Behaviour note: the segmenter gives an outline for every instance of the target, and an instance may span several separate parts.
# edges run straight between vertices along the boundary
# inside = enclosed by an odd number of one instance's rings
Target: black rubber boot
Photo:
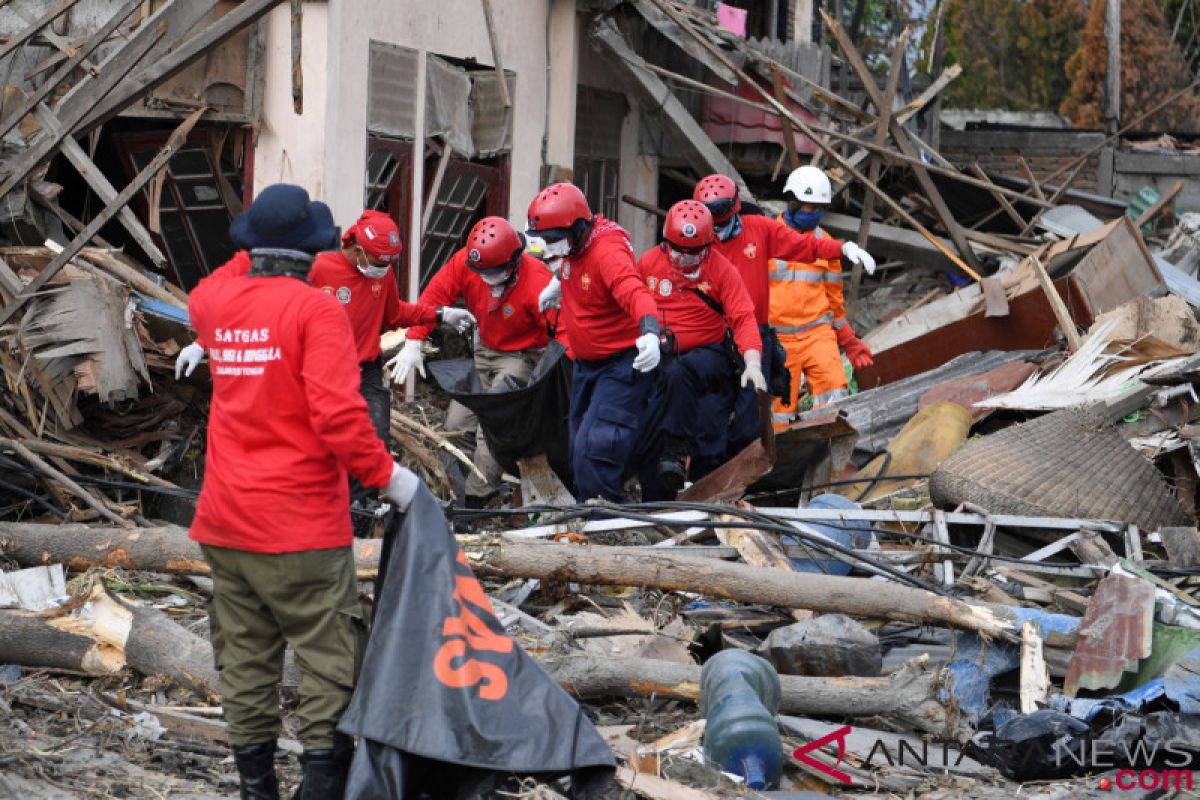
[[[677,493],[682,489],[687,479],[687,464],[689,453],[689,444],[687,440],[677,437],[669,436],[664,439],[663,451],[656,468],[657,477],[664,487],[670,492]]]
[[[334,747],[330,749],[306,750],[300,757],[303,773],[302,781],[292,800],[340,800],[344,797],[348,775],[354,751],[353,739],[339,732],[334,733]]]
[[[274,764],[274,756],[276,748],[276,741],[241,746],[232,748],[240,779],[240,800],[279,800],[279,786]]]

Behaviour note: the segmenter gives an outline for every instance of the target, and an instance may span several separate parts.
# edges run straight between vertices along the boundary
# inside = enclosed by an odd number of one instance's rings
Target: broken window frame
[[[155,242],[167,257],[174,282],[188,292],[204,277],[227,261],[237,251],[226,234],[233,215],[217,182],[206,128],[197,128],[188,137],[185,145],[172,158],[164,172],[160,210],[160,232],[152,232]],[[121,133],[114,135],[113,142],[122,166],[130,179],[159,152],[170,134],[170,130]],[[222,152],[223,174],[238,194],[245,198],[245,191],[251,177],[249,170],[251,147],[243,148],[246,162],[240,169],[229,160],[231,151],[228,147]],[[223,238],[215,238],[212,231],[200,231],[191,212],[209,212],[224,210]],[[201,151],[210,171],[208,175],[178,173],[177,159]],[[181,242],[169,243],[167,233],[168,218],[177,218],[185,236],[192,260],[191,265],[181,260]],[[140,217],[149,222],[152,183],[134,197],[133,202]],[[212,201],[188,201],[182,193],[186,187],[209,186],[216,195]]]

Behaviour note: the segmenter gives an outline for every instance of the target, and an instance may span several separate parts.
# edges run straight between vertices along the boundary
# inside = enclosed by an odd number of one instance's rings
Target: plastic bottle
[[[770,662],[746,651],[726,650],[714,656],[704,665],[701,676],[700,708],[707,720],[703,742],[706,757],[727,772],[743,777],[751,789],[766,789],[777,785],[782,769],[782,743],[775,717],[780,697],[780,681]]]

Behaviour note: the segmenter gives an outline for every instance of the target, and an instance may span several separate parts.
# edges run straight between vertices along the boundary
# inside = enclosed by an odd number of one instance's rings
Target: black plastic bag
[[[436,499],[422,484],[401,526],[390,526],[385,579],[376,597],[376,613],[357,688],[338,729],[360,738],[347,787],[346,800],[490,797],[514,776],[569,779],[569,797],[599,798],[616,767],[612,752],[575,701],[504,632],[449,529]]]
[[[571,360],[566,357],[563,345],[556,340],[551,340],[526,384],[502,383],[484,394],[472,359],[456,359],[431,362],[428,367],[435,380],[452,398],[466,407],[477,416],[493,457],[509,474],[518,475],[517,459],[542,454],[546,455],[548,463],[566,485],[572,485],[569,457],[569,431],[568,420],[571,386]]]

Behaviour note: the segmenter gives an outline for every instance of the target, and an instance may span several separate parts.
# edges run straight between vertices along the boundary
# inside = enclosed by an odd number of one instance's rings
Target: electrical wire
[[[35,493],[24,488],[0,479],[0,488],[16,493],[36,503],[61,519],[65,521],[68,517],[66,513]]]

